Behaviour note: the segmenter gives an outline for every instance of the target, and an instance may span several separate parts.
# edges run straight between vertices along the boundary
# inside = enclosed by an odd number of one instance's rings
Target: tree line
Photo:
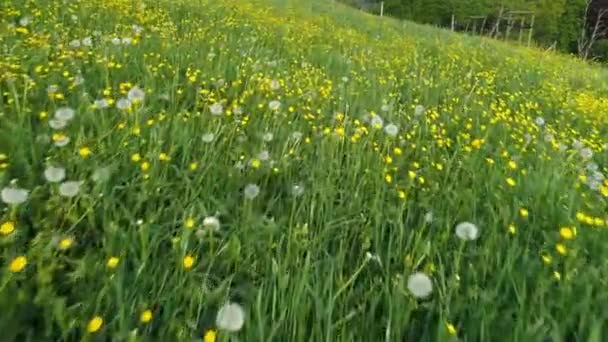
[[[589,0],[384,0],[384,12],[388,15],[417,22],[445,27],[451,27],[454,21],[462,25],[472,16],[496,16],[502,9],[522,11],[533,11],[535,18],[533,37],[536,44],[542,47],[555,48],[563,52],[582,55],[585,48],[591,38],[584,35],[592,35],[593,25],[587,21]],[[592,48],[586,49],[587,57],[606,60],[608,56],[608,41],[598,40],[593,42]],[[343,0],[351,5],[374,11],[378,11],[381,0]]]

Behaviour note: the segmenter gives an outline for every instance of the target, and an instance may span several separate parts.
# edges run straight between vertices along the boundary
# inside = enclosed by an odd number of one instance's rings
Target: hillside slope
[[[217,1],[9,0],[0,6],[0,168],[1,208],[0,335],[3,340],[111,340],[372,341],[600,340],[606,335],[607,275],[608,184],[606,173],[608,82],[606,70],[568,57],[372,16],[327,1],[231,0]]]

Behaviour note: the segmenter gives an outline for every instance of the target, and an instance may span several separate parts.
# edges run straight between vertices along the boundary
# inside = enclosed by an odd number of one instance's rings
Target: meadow
[[[362,13],[329,1],[263,0],[73,0],[6,0],[0,6],[0,306],[0,340],[5,341],[541,341],[602,341],[607,337],[608,227],[608,70],[558,54],[448,32]]]

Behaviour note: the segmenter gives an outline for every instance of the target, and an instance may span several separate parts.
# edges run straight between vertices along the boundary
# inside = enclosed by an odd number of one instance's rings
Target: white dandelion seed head
[[[143,32],[143,27],[139,26],[141,25],[134,24],[133,26],[132,24],[132,29],[135,34],[139,34]]]
[[[249,184],[245,186],[244,191],[244,195],[245,199],[251,200],[255,198],[259,195],[260,191],[260,189],[258,185],[254,184]]]
[[[276,90],[280,89],[281,86],[279,81],[275,80],[271,80],[270,83],[270,87],[272,90]]]
[[[281,106],[281,102],[276,100],[272,100],[274,101],[270,101],[268,105],[269,109],[273,111],[277,111],[279,110]]]
[[[70,17],[73,22],[78,22],[79,19],[78,18],[76,15],[72,14]]]
[[[602,182],[596,179],[589,179],[587,183],[587,185],[590,189],[594,191],[598,191],[602,185]]]
[[[56,167],[50,166],[45,169],[44,174],[45,179],[49,182],[54,183],[60,182],[64,180],[66,176],[66,171],[65,169],[61,167]]]
[[[0,197],[4,203],[11,205],[15,205],[20,204],[26,201],[30,192],[27,190],[10,186],[12,187],[4,187],[0,193]]]
[[[19,25],[24,27],[29,25],[31,22],[31,18],[28,16],[23,16],[19,21]]]
[[[68,122],[64,120],[62,120],[55,118],[53,118],[48,121],[49,126],[53,129],[56,130],[62,129],[66,127]]]
[[[207,58],[209,59],[213,59],[216,55],[216,53],[212,51],[208,53]]]
[[[304,190],[305,190],[304,186],[301,184],[294,184],[292,187],[291,191],[293,196],[298,197],[304,194]]]
[[[425,109],[425,107],[424,106],[419,104],[415,106],[414,113],[415,116],[420,116],[424,113]]]
[[[132,103],[131,102],[128,98],[120,98],[116,103],[116,108],[118,108],[120,110],[126,110],[130,108]]]
[[[274,137],[273,133],[269,132],[265,132],[262,137],[263,141],[267,142],[271,142],[272,141]]]
[[[237,332],[243,327],[245,319],[245,314],[243,309],[240,305],[236,303],[232,303],[228,302],[221,307],[218,311],[216,317],[216,325],[219,330],[230,332]]]
[[[55,111],[54,118],[60,120],[65,121],[69,121],[73,119],[75,115],[75,110],[69,107],[60,107]]]
[[[110,179],[111,171],[109,167],[107,167],[96,168],[91,177],[91,178],[94,182],[99,183],[105,182]]]
[[[68,45],[72,48],[79,48],[81,45],[81,41],[79,40],[73,40],[68,43]]]
[[[431,212],[427,212],[424,217],[424,221],[428,224],[433,222],[434,216],[433,218],[433,213]]]
[[[596,171],[600,168],[599,167],[595,162],[591,162],[586,165],[586,169],[589,171]]]
[[[82,45],[89,47],[91,47],[93,44],[92,38],[90,37],[86,37],[82,39]]]
[[[584,146],[582,142],[578,140],[576,140],[572,143],[572,147],[578,150],[582,149]]]
[[[59,194],[64,197],[72,197],[76,196],[79,193],[81,185],[85,182],[79,181],[66,181],[62,183],[61,183],[59,187]]]
[[[81,75],[76,75],[74,79],[73,85],[78,86],[84,84],[85,80],[83,76]]]
[[[582,158],[586,159],[590,159],[593,155],[593,151],[589,148],[583,148],[581,149],[580,150],[580,154]]]
[[[234,168],[238,170],[243,170],[245,168],[245,164],[243,162],[239,161],[235,163]]]
[[[602,181],[606,178],[605,177],[602,172],[597,171],[593,171],[590,177],[590,178],[594,179],[598,181]]]
[[[209,108],[212,115],[216,115],[217,116],[222,115],[223,111],[223,105],[222,107],[221,103],[213,103]]]
[[[343,83],[347,83],[349,80],[349,78],[345,76],[343,77],[341,78],[343,79],[341,79]]]
[[[60,88],[56,85],[49,85],[47,88],[47,93],[51,95],[56,93],[59,89]]]
[[[206,143],[210,143],[215,139],[215,135],[212,133],[206,133],[202,135],[202,141]]]
[[[243,114],[243,108],[240,106],[236,106],[233,110],[234,115],[235,115],[239,116]]]
[[[127,98],[132,102],[141,102],[144,100],[145,96],[145,92],[140,88],[136,86],[134,86],[128,91],[127,96]]]
[[[269,151],[265,150],[263,151],[261,151],[258,155],[258,159],[260,159],[262,161],[268,161],[270,159],[270,155]]]
[[[291,135],[291,138],[296,141],[298,141],[302,139],[303,135],[304,134],[298,131],[294,131]]]
[[[207,218],[206,216],[202,223],[204,228],[211,231],[219,231],[220,227],[220,223],[219,219],[215,216],[208,216]]]
[[[111,43],[114,45],[120,45],[121,43],[121,39],[117,37],[111,39]]]
[[[121,43],[124,45],[131,45],[132,43],[132,39],[129,37],[124,37],[123,39],[122,37]]]
[[[457,225],[455,229],[457,237],[461,239],[461,240],[468,241],[476,240],[479,236],[479,232],[478,227],[474,224],[470,222],[462,222]]]
[[[384,120],[379,116],[377,115],[373,115],[371,118],[370,123],[372,127],[378,129],[382,129],[384,124]]]
[[[390,136],[393,137],[397,136],[399,129],[396,125],[391,123],[391,124],[386,125],[384,128],[385,133]]]
[[[407,282],[407,287],[409,291],[414,297],[419,298],[425,298],[429,296],[432,292],[433,286],[431,278],[427,275],[421,272],[417,272],[409,276]]]
[[[71,140],[68,136],[64,136],[54,142],[54,145],[58,147],[63,147],[67,145],[68,145]]]
[[[104,98],[104,99],[95,100],[94,103],[95,108],[100,109],[105,109],[109,107],[109,102],[108,100]]]
[[[535,121],[536,125],[541,126],[541,127],[545,125],[545,119],[539,116],[535,118]]]
[[[386,112],[387,112],[391,109],[390,105],[386,104],[383,104],[381,107],[381,111]]]

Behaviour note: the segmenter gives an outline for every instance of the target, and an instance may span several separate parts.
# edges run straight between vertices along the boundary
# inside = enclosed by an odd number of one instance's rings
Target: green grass
[[[245,324],[239,332],[217,331],[219,341],[547,341],[602,341],[608,333],[606,308],[608,183],[602,179],[607,170],[608,77],[606,70],[565,56],[368,15],[328,1],[229,0],[163,1],[7,1],[0,6],[0,188],[27,188],[28,200],[15,206],[1,202],[0,336],[2,341],[92,340],[191,341],[216,328],[217,309],[230,300],[245,308]],[[78,195],[66,198],[60,184],[50,182],[43,176],[49,166],[65,168],[67,181],[82,181]],[[408,288],[408,278],[418,271],[431,277],[434,291],[427,298],[416,298]],[[479,227],[479,239],[464,242],[456,235],[456,225],[467,220]],[[135,87],[145,90],[145,99],[122,111],[115,104]],[[61,129],[53,130],[51,121],[61,107],[73,108],[76,116]],[[368,121],[374,115],[399,128],[395,137]],[[245,188],[253,183],[259,187],[258,197],[246,199]],[[216,232],[203,222],[214,215],[221,224]],[[99,330],[86,328],[96,315],[104,320]],[[113,105],[103,110],[93,104],[101,98]],[[153,319],[142,323],[140,315],[150,309]],[[115,44],[112,39],[129,37],[132,44]],[[185,267],[185,257],[194,258],[193,267]],[[91,36],[92,46],[83,46],[83,38]]]

